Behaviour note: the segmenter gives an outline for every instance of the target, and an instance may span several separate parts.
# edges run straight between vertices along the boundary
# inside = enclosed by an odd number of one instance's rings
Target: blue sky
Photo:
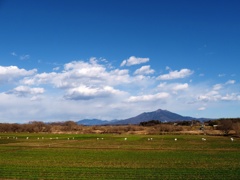
[[[240,55],[240,2],[236,0],[128,0],[119,1],[115,0],[34,0],[0,0],[0,108],[0,122],[27,122],[32,120],[49,121],[79,120],[86,118],[97,118],[107,120],[128,118],[143,112],[153,111],[161,108],[187,116],[216,118],[225,117],[240,117],[240,83],[239,79]]]

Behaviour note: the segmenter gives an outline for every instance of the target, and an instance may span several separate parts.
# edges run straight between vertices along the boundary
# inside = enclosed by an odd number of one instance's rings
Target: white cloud
[[[87,100],[95,98],[99,98],[108,97],[108,96],[121,94],[121,91],[117,90],[112,87],[108,86],[102,87],[88,87],[84,85],[82,85],[76,88],[73,88],[68,90],[65,96],[66,99],[77,100]]]
[[[31,88],[27,86],[19,86],[17,87],[7,93],[10,94],[14,94],[18,96],[23,96],[34,95],[43,94],[44,92],[44,88]]]
[[[60,67],[57,67],[53,68],[53,71],[57,71],[61,68]]]
[[[165,69],[169,71],[171,71],[171,68],[168,66],[167,65]]]
[[[207,108],[205,107],[199,107],[198,109],[199,111],[203,111]]]
[[[159,90],[163,90],[167,92],[173,92],[187,90],[189,87],[188,83],[180,84],[182,83],[170,83],[162,82],[164,83],[160,83],[157,87]]]
[[[205,95],[200,95],[198,96],[198,100],[205,102],[214,101],[216,101],[220,99],[221,97],[221,96],[218,91],[211,90],[213,91],[210,91],[204,94]]]
[[[0,66],[0,82],[4,82],[13,81],[17,79],[25,76],[29,76],[34,74],[38,71],[35,69],[29,70],[29,71],[24,69],[20,69],[16,66]]]
[[[33,77],[28,77],[23,79],[22,83],[26,85],[30,85],[37,84],[35,85],[45,84],[51,84],[58,88],[66,89],[71,88],[75,88],[83,84],[90,87],[93,86],[112,86],[117,85],[128,84],[133,81],[133,77],[129,77],[129,71],[125,69],[121,70],[117,69],[109,70],[101,64],[91,62],[91,63],[80,61],[74,61],[64,65],[64,71],[57,73],[58,72],[44,73],[38,74]]]
[[[240,93],[228,93],[229,89],[226,89],[223,84],[215,84],[212,89],[205,93],[198,96],[198,100],[200,101],[207,102],[211,102],[228,101],[239,101],[240,99]]]
[[[166,82],[162,82],[164,83],[160,83],[158,86],[158,88],[165,88],[167,84]]]
[[[229,91],[230,89],[225,86],[230,85],[234,86],[233,85],[235,84],[235,80],[230,80],[225,83],[221,84],[220,83],[218,84],[213,85],[213,87],[209,90],[203,94],[202,94],[198,96],[198,100],[206,102],[210,102],[227,101],[238,101],[239,99],[239,93],[229,93]]]
[[[3,109],[0,113],[0,121],[6,119],[14,121],[16,119],[22,120],[36,119],[46,121],[73,119],[71,120],[78,120],[82,118],[96,118],[119,119],[131,117],[140,113],[154,110],[160,108],[167,109],[174,112],[191,111],[195,115],[198,110],[206,113],[217,107],[231,104],[238,104],[240,101],[239,84],[234,80],[230,80],[220,83],[212,83],[212,81],[198,82],[192,77],[193,81],[190,83],[188,79],[182,79],[192,74],[194,70],[182,69],[172,72],[169,67],[165,69],[170,70],[168,74],[164,74],[156,78],[153,74],[156,70],[147,65],[137,69],[133,75],[128,69],[126,60],[125,68],[119,69],[109,65],[107,60],[92,58],[88,61],[74,61],[67,63],[63,66],[57,65],[60,69],[56,69],[49,72],[37,73],[37,69],[28,70],[19,68],[15,66],[0,66],[0,81],[1,85],[0,100],[0,105]],[[177,81],[166,81],[174,78]]]
[[[171,80],[176,79],[185,78],[191,75],[192,73],[193,75],[193,71],[192,71],[188,69],[182,69],[179,71],[171,71],[167,74],[164,74],[157,77],[158,80]]]
[[[12,56],[16,56],[18,55],[14,52],[12,52],[11,54]]]
[[[227,94],[221,97],[221,100],[228,101],[240,101],[240,94],[234,93],[230,93],[232,94]]]
[[[130,59],[124,60],[122,61],[121,66],[126,66],[124,65],[129,66],[140,64],[145,63],[149,61],[149,58],[143,58],[132,56],[130,57],[128,58]]]
[[[213,90],[216,91],[217,91],[223,88],[222,84],[217,84],[213,86]]]
[[[86,76],[90,77],[95,76],[98,74],[104,73],[106,69],[105,67],[101,65],[96,63],[92,58],[90,63],[88,63],[81,61],[75,61],[65,64],[64,69],[66,71],[74,71],[74,75],[77,77],[83,76],[87,77]]]
[[[16,66],[0,66],[0,75],[3,76],[5,75],[10,76],[26,76],[31,75],[37,72],[37,70],[35,69],[28,71],[24,69],[20,69]]]
[[[20,55],[20,60],[26,60],[30,59],[30,55],[22,55],[21,57]]]
[[[183,83],[185,84],[178,84],[172,88],[174,91],[184,90],[188,89],[189,86],[188,83]]]
[[[126,101],[131,102],[135,102],[133,103],[137,102],[150,101],[155,101],[161,99],[165,99],[169,97],[169,93],[163,92],[160,93],[147,95],[135,96],[128,97],[130,98]]]
[[[236,81],[234,80],[229,80],[224,84],[235,84]]]
[[[30,98],[30,101],[38,101],[42,100],[42,97],[41,97],[37,95],[33,96]]]
[[[149,65],[145,65],[147,66],[143,66],[135,71],[134,74],[139,75],[149,74],[153,74],[155,71],[149,67],[151,66]]]
[[[34,76],[29,77],[25,77],[21,82],[25,85],[34,85],[49,84],[54,84],[55,81],[57,76],[59,75],[55,72],[48,73],[44,72],[44,73],[37,74]]]
[[[225,77],[227,75],[225,74],[218,74],[218,77]]]

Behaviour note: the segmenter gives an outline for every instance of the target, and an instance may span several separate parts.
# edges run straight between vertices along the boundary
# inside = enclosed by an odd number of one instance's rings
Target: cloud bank
[[[36,69],[21,69],[16,66],[0,66],[0,84],[2,88],[0,92],[0,105],[2,109],[0,113],[0,122],[25,122],[31,120],[51,121],[74,120],[79,120],[84,118],[115,119],[121,119],[130,117],[142,112],[151,111],[161,108],[170,110],[176,112],[192,112],[188,114],[193,116],[199,112],[206,112],[212,108],[223,106],[227,103],[240,103],[239,83],[234,78],[221,83],[195,82],[189,80],[195,78],[193,69],[184,68],[177,70],[165,69],[169,72],[160,74],[158,69],[152,69],[149,64],[141,66],[142,63],[148,63],[150,58],[138,58],[132,56],[122,62],[119,67],[112,67],[108,62],[95,58],[91,58],[87,61],[81,60],[72,61],[50,72],[40,72]],[[135,69],[131,71],[127,68],[134,65]]]

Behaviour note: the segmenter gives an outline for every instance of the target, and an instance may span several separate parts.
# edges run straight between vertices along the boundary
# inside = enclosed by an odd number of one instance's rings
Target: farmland
[[[0,133],[0,179],[240,179],[240,140],[235,138],[232,143],[230,137],[220,136],[189,135],[124,135],[102,134],[62,134],[40,133]],[[206,138],[206,141],[202,141],[202,137]],[[177,141],[173,140],[177,137]]]

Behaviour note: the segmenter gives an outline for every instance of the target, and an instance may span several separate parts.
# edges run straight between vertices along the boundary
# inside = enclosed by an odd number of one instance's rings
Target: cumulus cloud
[[[126,101],[131,102],[135,102],[133,103],[137,102],[152,101],[153,101],[161,99],[165,99],[169,97],[170,96],[169,93],[163,92],[160,93],[147,95],[135,96],[128,97],[130,98]]]
[[[213,85],[211,89],[206,92],[205,93],[198,96],[198,100],[206,102],[221,101],[238,101],[240,96],[239,97],[239,93],[229,93],[229,88],[225,88],[228,86],[234,86],[235,82],[235,80],[230,80],[225,83],[219,84],[221,83]]]
[[[205,102],[214,101],[216,101],[220,99],[221,97],[221,96],[218,91],[212,90],[204,94],[198,96],[198,100]]]
[[[157,87],[159,90],[163,90],[169,92],[173,92],[187,90],[189,88],[189,84],[187,83],[182,83],[184,84],[180,83],[170,83],[162,82],[164,83],[160,83]]]
[[[227,81],[226,83],[222,84],[217,84],[213,85],[213,87],[209,90],[203,94],[202,94],[198,96],[198,100],[205,102],[209,102],[230,101],[239,101],[240,99],[240,93],[233,92],[229,93],[229,89],[224,87],[226,86],[230,84],[230,85],[234,85],[235,81]]]
[[[125,69],[121,70],[117,69],[110,70],[102,65],[92,61],[90,62],[78,61],[74,61],[64,65],[64,69],[62,72],[58,72],[44,73],[38,74],[33,77],[29,77],[22,79],[22,83],[26,85],[30,85],[37,84],[37,85],[44,84],[51,84],[55,87],[65,89],[72,88],[76,88],[83,84],[89,87],[94,86],[113,86],[117,85],[128,84],[132,82],[133,78],[129,76],[129,71]]]
[[[27,86],[19,86],[17,87],[7,93],[10,94],[14,94],[18,96],[22,96],[33,95],[43,94],[44,92],[44,88],[31,88]]]
[[[48,73],[44,72],[44,73],[37,74],[34,76],[27,77],[23,78],[23,80],[21,82],[22,84],[27,85],[34,85],[49,84],[54,84],[55,81],[58,76],[59,75],[55,72],[52,72]]]
[[[150,68],[150,65],[145,65],[147,66],[143,66],[135,71],[134,74],[137,75],[152,74],[155,72],[154,70]]]
[[[0,66],[0,82],[4,82],[13,81],[16,79],[21,78],[19,77],[29,76],[34,74],[38,71],[35,69],[30,70],[20,69],[16,66]]]
[[[100,76],[101,73],[105,73],[106,69],[103,65],[97,64],[92,58],[90,63],[88,63],[81,61],[75,61],[68,63],[64,65],[64,70],[67,71],[73,71],[74,69],[74,74],[71,74],[77,76],[75,77],[80,77],[82,76],[87,77],[85,76],[92,77],[96,77],[98,75]]]
[[[164,74],[157,77],[157,80],[171,80],[176,79],[185,78],[193,74],[193,71],[192,71],[188,69],[182,69],[179,71],[171,71],[167,74]]]
[[[121,91],[117,90],[112,87],[108,86],[102,87],[88,87],[84,85],[82,85],[76,88],[73,88],[68,90],[65,96],[66,99],[77,100],[87,100],[95,98],[99,98],[108,97],[108,96],[121,94]]]
[[[230,93],[232,94],[227,94],[221,97],[221,100],[226,101],[239,101],[240,99],[240,94],[234,93]]]
[[[85,99],[89,99],[106,96],[110,94],[115,94],[118,90],[113,86],[123,86],[132,82],[133,78],[129,76],[129,71],[126,69],[118,70],[120,69],[107,69],[107,67],[99,63],[95,58],[91,58],[89,62],[79,61],[73,61],[64,65],[63,71],[61,72],[40,73],[32,77],[23,78],[22,83],[26,85],[37,85],[46,84],[51,85],[57,88],[65,90],[64,99],[73,99],[78,100]],[[113,89],[109,88],[112,87]]]
[[[188,89],[189,86],[188,83],[183,83],[185,84],[178,84],[172,88],[175,92],[176,91],[184,90]]]
[[[126,66],[124,65],[129,66],[140,64],[145,63],[149,61],[149,58],[143,58],[132,56],[130,57],[128,58],[130,59],[123,60],[120,66]]]
[[[29,70],[21,69],[16,66],[0,66],[0,82],[2,86],[0,94],[0,106],[5,108],[0,113],[0,119],[6,117],[10,114],[15,114],[14,118],[21,116],[23,118],[29,117],[34,118],[35,116],[43,118],[44,121],[49,120],[53,117],[64,120],[68,119],[77,120],[88,117],[98,118],[103,117],[110,119],[129,117],[145,111],[161,108],[168,109],[174,111],[177,109],[190,109],[193,111],[202,110],[206,107],[211,110],[211,105],[229,103],[231,101],[240,101],[239,84],[234,80],[230,80],[220,83],[213,83],[209,81],[199,83],[194,80],[190,82],[184,78],[188,77],[193,74],[193,70],[187,69],[183,69],[172,71],[169,67],[165,67],[169,72],[156,77],[153,75],[156,71],[147,65],[136,68],[133,74],[129,71],[128,66],[136,64],[140,64],[148,61],[139,59],[135,57],[127,60],[121,69],[116,68],[108,64],[109,61],[93,58],[88,61],[78,60],[80,61],[72,61],[63,65],[57,65],[58,68],[49,72],[37,73],[36,69]],[[20,115],[24,111],[28,112],[26,116]],[[167,81],[169,80],[177,80],[175,81]],[[88,109],[92,109],[91,113]]]

